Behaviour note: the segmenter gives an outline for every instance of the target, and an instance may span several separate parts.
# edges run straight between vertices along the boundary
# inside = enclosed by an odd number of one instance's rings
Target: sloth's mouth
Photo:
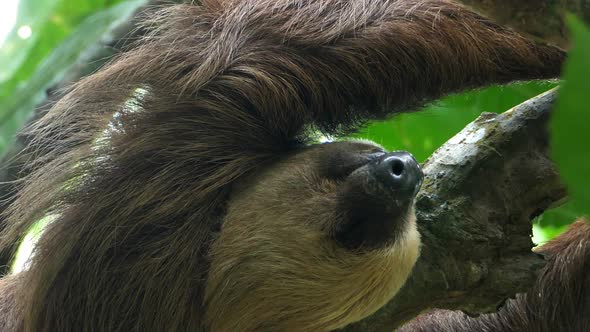
[[[355,170],[346,178],[339,193],[340,211],[344,211],[342,219],[335,231],[335,239],[344,247],[355,250],[380,248],[390,244],[403,232],[413,210],[413,203],[423,181],[423,173],[418,163],[410,153],[402,151],[387,153],[381,153],[378,157],[371,160]]]

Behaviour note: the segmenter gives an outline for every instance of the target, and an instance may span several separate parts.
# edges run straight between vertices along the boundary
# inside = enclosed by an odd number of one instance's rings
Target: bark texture
[[[348,327],[345,331],[388,331],[428,309],[441,308],[465,311],[469,313],[493,312],[508,298],[517,293],[526,291],[533,283],[539,268],[543,266],[543,259],[531,251],[531,219],[566,198],[566,192],[548,155],[548,137],[546,127],[551,107],[556,96],[556,89],[528,101],[502,114],[485,113],[437,150],[424,164],[425,181],[416,205],[420,231],[423,239],[422,253],[412,275],[402,290],[391,302],[370,318]]]

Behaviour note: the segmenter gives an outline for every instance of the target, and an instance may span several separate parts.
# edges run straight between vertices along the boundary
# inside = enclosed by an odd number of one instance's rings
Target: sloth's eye
[[[340,151],[328,155],[321,159],[319,163],[318,172],[321,177],[337,180],[344,179],[355,170],[374,160],[376,160],[386,152],[381,151],[364,153],[360,152],[350,152]]]

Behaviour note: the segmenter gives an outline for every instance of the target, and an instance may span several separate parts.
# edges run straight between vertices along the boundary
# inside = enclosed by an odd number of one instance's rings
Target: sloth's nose
[[[411,153],[403,151],[396,151],[384,155],[378,160],[375,171],[377,179],[390,188],[400,196],[408,198],[413,198],[417,193],[422,183],[423,177],[423,173],[418,163]]]

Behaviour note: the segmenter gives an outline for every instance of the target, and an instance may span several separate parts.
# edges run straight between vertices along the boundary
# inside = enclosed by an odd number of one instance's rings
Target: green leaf
[[[120,24],[132,14],[145,0],[112,1],[98,0],[75,2],[68,0],[43,1],[42,13],[34,15],[33,5],[40,3],[35,0],[22,0],[17,27],[30,21],[32,36],[26,40],[20,40],[14,31],[0,51],[0,59],[15,58],[14,62],[9,60],[0,72],[0,157],[12,140],[15,134],[23,125],[30,116],[35,107],[45,99],[45,90],[60,80],[68,68],[75,64],[82,55],[112,28]]]
[[[502,86],[495,86],[484,89],[447,97],[417,113],[401,114],[389,120],[371,123],[353,137],[370,139],[382,145],[388,150],[406,150],[412,153],[418,160],[423,161],[435,150],[476,118],[483,112],[492,112],[499,113],[507,110],[555,86],[555,83],[541,82],[528,82]]]
[[[579,20],[570,15],[567,20],[571,34],[573,45],[564,68],[563,75],[564,81],[560,89],[559,96],[550,126],[552,135],[552,155],[558,167],[561,176],[568,188],[570,195],[570,203],[568,203],[568,211],[574,212],[578,215],[590,213],[590,149],[587,145],[590,141],[590,110],[587,104],[590,91],[590,30]]]

